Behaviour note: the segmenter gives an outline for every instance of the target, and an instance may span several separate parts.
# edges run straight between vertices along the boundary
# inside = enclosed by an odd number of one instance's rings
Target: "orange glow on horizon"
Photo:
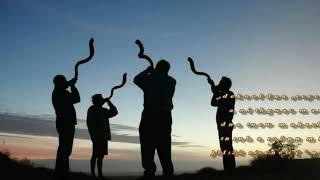
[[[13,136],[5,136],[1,137],[0,151],[5,152],[9,152],[11,157],[17,159],[40,160],[55,160],[56,156],[56,153],[58,145],[57,138],[53,137],[28,136],[24,135],[15,135]],[[71,155],[70,159],[75,160],[89,160],[91,157],[91,143],[89,143],[85,140],[75,139],[73,149],[72,155]],[[113,149],[109,149],[109,155],[106,157],[109,159],[119,159],[132,160],[137,159],[137,153],[133,153],[130,151],[121,150]]]

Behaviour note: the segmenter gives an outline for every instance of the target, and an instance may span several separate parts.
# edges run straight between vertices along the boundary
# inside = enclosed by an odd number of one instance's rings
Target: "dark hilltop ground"
[[[208,167],[200,170],[195,173],[188,173],[176,175],[171,179],[176,180],[247,180],[316,180],[320,180],[320,159],[314,159],[276,160],[260,160],[256,161],[249,166],[238,167],[233,175],[224,174],[223,171],[219,171]],[[39,179],[48,180],[55,179],[53,173],[53,169],[35,167],[27,160],[20,160],[20,161],[11,159],[8,153],[0,153],[0,180],[24,179],[33,180]],[[92,180],[93,178],[87,174],[79,172],[72,172],[68,179],[73,180]],[[140,177],[120,177],[122,176],[110,177],[107,176],[106,179],[119,180],[134,180]],[[159,176],[153,179],[166,179]]]

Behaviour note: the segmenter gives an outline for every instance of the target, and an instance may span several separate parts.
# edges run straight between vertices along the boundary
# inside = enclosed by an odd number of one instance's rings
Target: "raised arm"
[[[212,94],[213,93],[217,92],[216,91],[216,87],[214,82],[211,78],[207,78],[207,80],[209,84],[211,87]]]
[[[150,66],[148,68],[137,75],[136,75],[134,79],[134,83],[143,90],[144,90],[145,84],[146,84],[146,80],[149,74],[151,74],[154,70],[154,68]]]
[[[222,97],[217,95],[219,93],[214,93],[212,98],[211,101],[211,106],[215,106],[216,107],[220,105],[222,100]]]
[[[79,103],[80,101],[80,96],[79,92],[75,86],[75,84],[77,80],[74,78],[68,83],[70,83],[71,91],[72,100],[73,104]]]
[[[107,103],[110,108],[108,112],[108,117],[111,118],[117,115],[118,114],[118,110],[117,109],[110,100],[111,99],[106,99],[106,101]]]

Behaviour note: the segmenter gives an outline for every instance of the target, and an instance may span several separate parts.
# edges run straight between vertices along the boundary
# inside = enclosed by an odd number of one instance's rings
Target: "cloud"
[[[0,113],[0,132],[20,134],[42,136],[47,136],[58,137],[55,126],[55,122],[51,120],[42,120],[43,116],[36,117],[38,116],[23,115],[11,114],[5,113],[7,114]],[[112,141],[115,142],[129,143],[136,144],[140,144],[139,135],[130,135],[125,133],[120,132],[126,132],[130,131],[137,132],[136,134],[138,134],[138,128],[136,127],[128,126],[120,124],[111,124],[112,134]],[[90,137],[87,129],[76,129],[75,138],[80,139],[90,139]],[[189,142],[185,141],[179,141],[173,140],[172,145],[183,147],[198,147],[200,148],[204,146],[195,145]],[[86,122],[82,120],[79,120],[78,123],[82,124]],[[178,137],[180,136],[173,135],[173,137]]]
[[[111,129],[114,131],[128,130],[131,131],[138,131],[138,128],[136,127],[129,126],[118,124],[111,124]]]
[[[199,145],[195,145],[188,143],[184,144],[180,144],[179,147],[188,148],[206,148],[206,146]]]

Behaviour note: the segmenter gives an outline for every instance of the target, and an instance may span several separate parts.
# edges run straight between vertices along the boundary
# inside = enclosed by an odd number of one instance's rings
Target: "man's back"
[[[173,175],[174,169],[171,158],[171,132],[172,118],[171,111],[173,108],[172,99],[174,94],[176,82],[174,78],[168,76],[170,65],[166,60],[160,60],[157,64],[155,69],[151,66],[137,75],[134,79],[134,83],[144,91],[144,108],[139,127],[139,135],[141,146],[141,151],[142,165],[145,170],[143,176],[150,180],[156,171],[156,166],[154,160],[155,151],[157,151],[163,170],[163,174],[168,177]]]
[[[59,123],[71,125],[75,125],[76,123],[76,112],[74,106],[73,107],[74,101],[72,95],[69,91],[65,90],[60,90],[54,89],[53,93],[52,94],[52,103],[54,107],[56,115],[56,119],[57,123]]]
[[[223,92],[221,91],[217,91],[214,95],[212,99],[211,104],[218,107],[216,116],[217,122],[222,122],[226,121],[227,122],[231,122],[233,118],[234,112],[235,101],[234,94],[232,91]]]
[[[176,80],[170,76],[169,76],[165,74],[151,73],[153,74],[139,74],[135,77],[134,81],[144,92],[144,106],[146,109],[161,110],[172,110],[173,106],[172,102],[172,98],[174,94],[176,82]]]
[[[167,75],[161,74],[153,74],[155,75],[150,75],[150,76],[147,81],[146,87],[144,91],[144,105],[147,109],[148,108],[163,110],[170,110],[173,108],[172,99],[175,90],[175,86],[176,82],[175,79]]]
[[[110,130],[109,120],[108,111],[110,111],[106,108],[101,107],[92,105],[88,110],[87,115],[87,124],[90,135],[92,139],[100,138],[105,139],[111,139]]]

